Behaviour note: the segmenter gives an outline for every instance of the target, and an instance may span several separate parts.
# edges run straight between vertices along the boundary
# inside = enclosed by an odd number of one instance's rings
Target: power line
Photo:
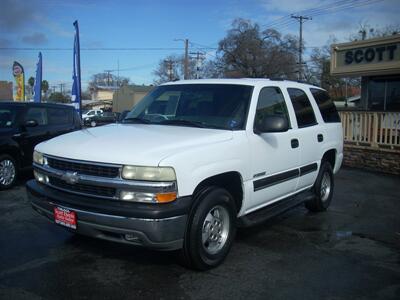
[[[333,13],[346,9],[350,9],[372,4],[384,1],[385,0],[341,0],[332,3],[326,4],[310,9],[303,10],[298,12],[294,13],[299,15],[306,14],[312,17]],[[281,29],[293,24],[294,24],[294,20],[289,19],[291,15],[287,15],[279,18],[264,25],[264,27],[278,27]]]
[[[84,51],[162,51],[181,50],[181,48],[175,47],[152,47],[144,48],[146,47],[141,48],[135,47],[131,48],[127,47],[128,48],[82,48],[79,50]],[[27,51],[71,51],[74,49],[70,48],[41,48],[21,47],[0,47],[0,50],[4,50]],[[217,50],[217,48],[207,47],[202,47],[201,50]]]

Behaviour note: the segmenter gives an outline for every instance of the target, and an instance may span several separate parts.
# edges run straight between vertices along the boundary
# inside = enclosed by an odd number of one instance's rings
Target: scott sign
[[[394,59],[395,55],[395,51],[398,50],[397,45],[389,45],[387,46],[373,47],[362,49],[348,50],[345,54],[345,64],[349,65],[353,63],[371,62],[375,61],[377,62],[384,61],[390,61]]]

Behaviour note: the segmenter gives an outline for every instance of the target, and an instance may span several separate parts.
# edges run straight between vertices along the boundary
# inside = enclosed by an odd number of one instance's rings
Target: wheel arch
[[[5,147],[7,148],[2,148],[0,151],[0,155],[8,155],[12,157],[15,160],[17,168],[19,169],[21,166],[22,162],[21,160],[20,149],[19,149],[16,147]]]
[[[205,192],[211,187],[218,187],[226,189],[232,196],[235,202],[236,210],[238,213],[241,208],[243,203],[244,193],[243,181],[242,177],[240,173],[236,171],[230,171],[211,176],[203,180],[198,184],[194,190],[193,195],[195,199],[193,205],[195,205],[197,201],[195,201],[202,197],[198,197]]]
[[[330,149],[326,151],[325,151],[322,157],[321,162],[326,161],[331,165],[332,169],[336,168],[335,167],[336,161],[336,156],[337,150],[335,149]]]

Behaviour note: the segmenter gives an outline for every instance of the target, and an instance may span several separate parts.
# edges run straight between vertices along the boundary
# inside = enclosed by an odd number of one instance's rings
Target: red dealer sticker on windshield
[[[77,221],[76,212],[71,210],[59,207],[55,207],[54,210],[54,215],[55,223],[59,224],[66,227],[73,229],[77,229]]]

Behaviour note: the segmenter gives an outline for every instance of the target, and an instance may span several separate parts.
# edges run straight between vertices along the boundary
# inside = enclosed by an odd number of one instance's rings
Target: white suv
[[[315,86],[296,82],[262,79],[215,79],[206,80],[179,81],[158,86],[135,106],[122,123],[73,132],[39,144],[35,149],[34,160],[35,180],[27,182],[27,190],[34,209],[54,222],[75,232],[108,240],[165,250],[181,249],[186,262],[195,269],[206,269],[217,266],[224,260],[232,244],[237,226],[248,226],[265,220],[303,202],[311,211],[325,211],[331,202],[334,185],[333,174],[339,170],[343,156],[342,128],[336,108],[325,91]]]

